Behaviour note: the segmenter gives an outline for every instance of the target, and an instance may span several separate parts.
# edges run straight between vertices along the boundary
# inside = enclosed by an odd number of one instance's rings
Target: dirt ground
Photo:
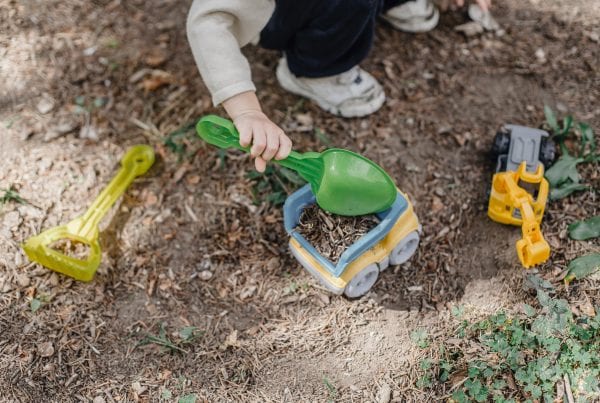
[[[445,333],[450,307],[463,304],[483,316],[529,297],[521,289],[522,273],[513,246],[521,230],[492,223],[484,213],[492,169],[486,156],[496,129],[506,122],[538,127],[543,121],[543,106],[548,103],[561,114],[571,113],[600,132],[600,11],[595,0],[496,0],[494,13],[506,32],[467,38],[452,28],[466,21],[465,13],[447,11],[435,31],[418,35],[399,33],[380,23],[373,51],[362,65],[384,84],[389,99],[381,111],[365,119],[336,119],[279,88],[274,75],[278,54],[250,46],[245,48],[265,111],[289,133],[297,150],[320,150],[332,145],[357,151],[383,166],[413,202],[424,231],[419,251],[409,263],[386,270],[367,297],[352,301],[329,294],[289,255],[280,207],[266,202],[253,203],[249,158],[236,152],[220,154],[189,133],[181,136],[186,151],[176,153],[164,144],[169,135],[207,113],[225,114],[212,106],[189,51],[185,35],[185,17],[190,1],[62,1],[0,1],[0,190],[13,186],[29,204],[6,203],[0,211],[0,401],[173,401],[194,393],[200,401],[385,401],[389,390],[393,401],[433,401],[442,396],[427,396],[413,385],[420,352],[409,337],[418,327]],[[114,173],[125,148],[136,143],[151,144],[157,151],[157,162],[147,174],[136,181],[101,226],[102,263],[92,283],[80,283],[28,262],[19,245],[30,236],[81,215]],[[587,166],[582,177],[593,189],[550,204],[542,228],[553,250],[551,259],[538,270],[546,279],[556,279],[572,258],[600,249],[598,241],[570,241],[565,233],[569,222],[599,214],[600,171],[597,166]],[[597,280],[561,290],[568,297],[579,298],[584,292],[600,305]],[[169,351],[147,338],[161,333],[183,351]],[[32,313],[31,299],[42,302]],[[196,327],[192,337],[181,330]]]

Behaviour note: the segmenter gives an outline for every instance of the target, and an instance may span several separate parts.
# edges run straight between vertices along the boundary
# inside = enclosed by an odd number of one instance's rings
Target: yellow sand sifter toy
[[[95,200],[84,215],[74,219],[65,225],[49,229],[36,236],[29,238],[22,247],[30,259],[50,269],[64,274],[81,281],[91,281],[101,261],[101,252],[99,242],[99,232],[98,225],[102,219],[135,178],[147,172],[154,162],[154,151],[149,145],[137,145],[130,148],[121,160],[121,167],[117,174]],[[81,259],[67,255],[53,248],[52,244],[64,240],[68,240],[85,245],[88,249],[87,258]]]

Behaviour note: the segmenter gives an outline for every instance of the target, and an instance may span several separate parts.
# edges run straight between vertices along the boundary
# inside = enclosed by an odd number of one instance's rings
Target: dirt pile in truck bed
[[[314,204],[306,208],[302,213],[297,230],[310,244],[314,246],[319,253],[332,262],[336,264],[340,257],[347,248],[372,229],[380,222],[375,215],[368,215],[353,217],[334,215],[319,208],[318,205]]]

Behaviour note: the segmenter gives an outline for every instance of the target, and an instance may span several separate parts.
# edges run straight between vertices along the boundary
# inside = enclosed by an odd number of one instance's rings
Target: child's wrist
[[[241,93],[229,98],[223,102],[223,106],[232,120],[235,120],[244,115],[257,114],[264,115],[257,97],[253,91],[250,91]]]

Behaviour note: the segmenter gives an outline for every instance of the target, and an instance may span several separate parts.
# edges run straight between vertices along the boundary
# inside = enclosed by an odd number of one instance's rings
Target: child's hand
[[[264,172],[267,161],[274,159],[283,159],[287,157],[291,151],[292,143],[285,133],[262,112],[257,98],[254,92],[250,91],[233,96],[222,103],[231,118],[240,135],[240,145],[245,147],[251,145],[251,155],[255,160],[255,167],[260,172]]]
[[[476,0],[476,2],[479,6],[484,12],[488,11],[492,6],[492,1],[490,0]],[[462,7],[464,4],[464,0],[454,0],[454,4],[459,7]]]
[[[233,121],[240,135],[240,145],[245,146],[252,144],[251,151],[251,155],[255,160],[255,167],[260,172],[264,172],[268,161],[274,158],[278,160],[286,158],[291,151],[292,143],[288,136],[261,111],[247,111],[235,117]]]

